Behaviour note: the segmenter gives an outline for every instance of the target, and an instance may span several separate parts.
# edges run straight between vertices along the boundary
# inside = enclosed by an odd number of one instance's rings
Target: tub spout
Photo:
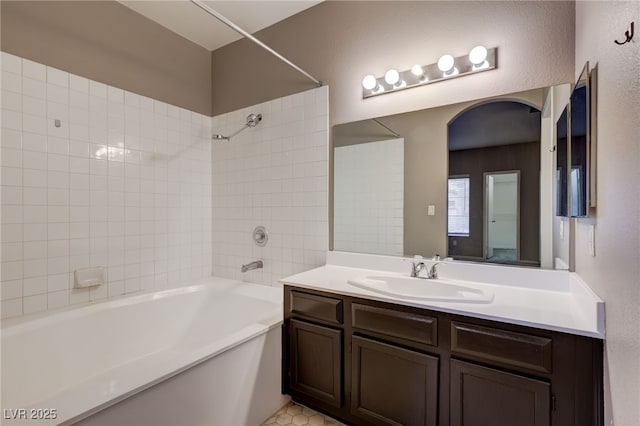
[[[247,272],[247,271],[256,269],[263,268],[263,264],[262,260],[256,260],[258,261],[254,261],[247,264],[243,264],[241,268],[241,272]]]

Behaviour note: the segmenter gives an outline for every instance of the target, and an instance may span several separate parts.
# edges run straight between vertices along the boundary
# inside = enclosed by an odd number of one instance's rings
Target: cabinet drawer
[[[453,321],[451,325],[451,350],[452,354],[468,355],[473,357],[491,362],[523,368],[546,373],[552,373],[552,339],[514,332]]]
[[[343,304],[342,300],[293,290],[290,293],[290,312],[294,314],[301,315],[310,318],[321,320],[331,324],[342,324],[343,320]]]
[[[359,329],[419,343],[433,346],[437,345],[437,319],[429,316],[383,308],[353,303],[352,306],[352,326]]]

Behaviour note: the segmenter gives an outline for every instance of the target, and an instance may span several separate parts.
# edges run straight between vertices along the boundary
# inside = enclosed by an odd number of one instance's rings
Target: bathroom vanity
[[[531,288],[528,276],[512,287],[499,281],[514,279],[500,274],[530,273],[501,267],[490,272],[496,277],[497,285],[468,283],[493,295],[490,301],[475,302],[398,298],[389,293],[377,293],[349,283],[368,273],[401,277],[407,273],[329,265],[284,279],[283,388],[293,399],[350,424],[367,425],[418,425],[595,426],[602,425],[602,379],[603,375],[602,306],[596,296],[572,284],[562,289]],[[446,271],[452,276],[473,272],[478,266],[446,265]],[[438,280],[419,280],[419,285],[428,286]],[[405,265],[396,264],[398,272]]]

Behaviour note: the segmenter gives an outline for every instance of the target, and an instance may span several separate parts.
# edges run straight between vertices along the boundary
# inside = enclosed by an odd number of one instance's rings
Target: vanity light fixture
[[[469,59],[473,65],[472,68],[474,71],[488,67],[489,65],[486,59],[487,57],[487,50],[483,45],[478,45],[471,50],[469,54]]]
[[[424,74],[424,70],[422,66],[418,64],[415,64],[411,69],[411,73],[422,81],[426,80],[426,75]]]
[[[455,66],[455,60],[453,56],[448,54],[445,54],[439,58],[438,62],[438,66],[439,70],[443,72],[443,77],[448,77],[459,74],[458,70]]]
[[[383,92],[385,88],[381,86],[373,75],[369,74],[370,75],[367,75],[363,78],[362,83],[363,88],[371,93],[375,94],[379,94]]]
[[[364,77],[362,81],[364,99],[370,97],[427,84],[497,68],[497,48],[488,49],[478,44],[466,55],[455,57],[449,54],[442,55],[436,63],[425,65],[416,64],[408,70],[400,71],[390,68],[383,77],[376,77],[370,74]]]
[[[384,80],[388,85],[392,86],[393,89],[398,89],[404,87],[406,84],[402,78],[401,80],[400,74],[397,70],[393,69],[389,69],[385,74]]]

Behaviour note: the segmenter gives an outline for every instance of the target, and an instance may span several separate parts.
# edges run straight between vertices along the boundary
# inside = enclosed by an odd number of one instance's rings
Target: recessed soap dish
[[[78,289],[83,288],[93,287],[105,284],[105,278],[104,267],[97,267],[78,269],[74,271],[74,288]]]

